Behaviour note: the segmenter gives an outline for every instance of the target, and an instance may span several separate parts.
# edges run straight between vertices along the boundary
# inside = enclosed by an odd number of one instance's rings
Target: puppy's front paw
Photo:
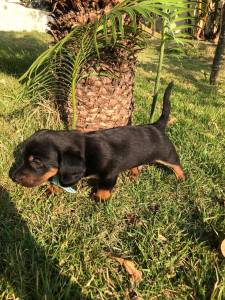
[[[99,201],[105,201],[109,199],[111,195],[111,191],[109,190],[102,189],[98,189],[96,192],[96,193],[93,194],[95,199]]]
[[[48,196],[57,194],[62,192],[62,189],[59,187],[53,184],[49,184],[46,190],[46,193]]]
[[[130,180],[136,180],[141,171],[142,171],[143,167],[144,166],[140,166],[132,168],[129,170],[129,176]]]

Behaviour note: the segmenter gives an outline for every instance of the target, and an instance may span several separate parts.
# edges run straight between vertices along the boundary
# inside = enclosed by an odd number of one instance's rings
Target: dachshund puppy
[[[24,162],[11,176],[14,181],[26,187],[33,187],[38,186],[47,181],[57,174],[61,185],[66,187],[75,184],[83,177],[94,175],[98,178],[98,188],[95,195],[98,199],[105,200],[110,197],[112,189],[116,183],[119,173],[126,170],[131,169],[133,174],[137,173],[137,167],[145,164],[160,163],[169,167],[173,170],[178,179],[184,179],[184,173],[174,146],[165,134],[165,130],[170,111],[170,104],[169,100],[173,84],[171,81],[166,90],[164,96],[162,113],[158,121],[149,125],[127,126],[84,133],[75,130],[67,131],[40,130],[25,141],[22,153]]]

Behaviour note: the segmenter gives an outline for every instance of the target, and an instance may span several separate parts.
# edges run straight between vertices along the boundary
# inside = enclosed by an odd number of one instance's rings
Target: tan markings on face
[[[96,193],[95,192],[95,196],[98,200],[102,201],[102,200],[104,201],[110,198],[111,194],[111,191],[110,190],[98,189]]]
[[[27,174],[23,183],[22,184],[22,185],[30,187],[33,187],[38,186],[47,181],[48,181],[48,179],[54,176],[58,173],[58,168],[51,168],[51,169],[47,171],[44,175],[40,176],[36,176],[31,174]]]
[[[41,181],[43,182],[48,181],[48,179],[54,176],[58,173],[58,168],[52,168],[48,170],[45,174],[41,176]]]
[[[28,155],[28,160],[29,162],[33,161],[34,158],[31,154],[29,157]]]
[[[156,162],[161,164],[167,166],[172,169],[176,176],[178,180],[182,180],[180,179],[184,180],[185,178],[184,172],[181,166],[179,165],[171,164],[167,162],[165,162],[161,160],[157,160]]]

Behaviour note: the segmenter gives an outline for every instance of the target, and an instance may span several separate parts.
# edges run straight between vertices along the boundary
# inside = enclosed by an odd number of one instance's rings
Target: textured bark
[[[77,25],[86,24],[90,22],[94,22],[97,18],[98,19],[105,13],[109,10],[116,4],[120,2],[120,0],[58,0],[60,1],[54,0],[49,0],[49,4],[52,8],[51,16],[53,21],[49,23],[50,27],[51,28],[49,32],[54,38],[57,42],[59,40],[69,33],[73,27]]]
[[[202,0],[198,0],[197,3],[197,23],[195,27],[196,29],[194,32],[194,36],[195,36],[197,40],[204,39],[204,33],[205,29],[208,19],[209,16],[210,2],[211,1],[207,0],[204,3],[205,7],[203,9],[203,4]]]
[[[210,79],[210,84],[215,84],[218,76],[219,71],[221,67],[223,59],[223,56],[225,52],[225,3],[223,6],[222,21],[220,35],[216,50],[213,62],[211,74]]]
[[[217,42],[219,36],[221,24],[221,16],[222,16],[221,12],[224,2],[224,0],[205,0],[207,1],[198,0],[197,2],[196,13],[196,21],[197,21],[193,30],[193,34],[196,39],[212,40],[213,42]],[[193,2],[192,0],[192,4],[193,6]]]
[[[77,129],[84,131],[88,131],[125,125],[130,124],[133,107],[133,95],[135,58],[135,52],[130,44],[130,50],[113,49],[108,49],[102,54],[99,62],[95,57],[82,69],[82,77],[86,74],[78,83],[76,88],[77,108]],[[91,22],[99,18],[121,0],[97,0],[93,1],[87,0],[62,0],[60,1],[51,1],[53,9],[52,16],[54,20],[50,25],[51,29],[50,31],[56,42],[69,33],[74,26]],[[67,117],[67,122],[71,126],[72,116],[72,110],[71,101],[67,101],[63,105],[62,100],[59,104],[61,108],[61,114]],[[112,76],[101,76],[102,71],[113,74]]]
[[[135,59],[133,58],[129,60],[120,61],[114,61],[114,62],[107,60],[107,63],[103,61],[94,69],[98,72],[107,69],[112,71],[117,77],[96,76],[83,79],[78,83],[76,91],[77,97],[77,109],[78,113],[77,124],[77,129],[87,131],[108,128],[126,125],[131,122],[131,116],[133,109],[133,98],[134,76]],[[85,70],[91,74],[94,68],[90,66]]]

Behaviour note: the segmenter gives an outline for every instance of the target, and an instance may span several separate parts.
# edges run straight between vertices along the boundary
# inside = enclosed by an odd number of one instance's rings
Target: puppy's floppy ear
[[[74,184],[80,180],[84,175],[86,170],[84,158],[81,157],[81,153],[79,151],[75,151],[72,149],[68,149],[62,153],[59,165],[59,180],[61,185],[64,186],[70,186]]]

